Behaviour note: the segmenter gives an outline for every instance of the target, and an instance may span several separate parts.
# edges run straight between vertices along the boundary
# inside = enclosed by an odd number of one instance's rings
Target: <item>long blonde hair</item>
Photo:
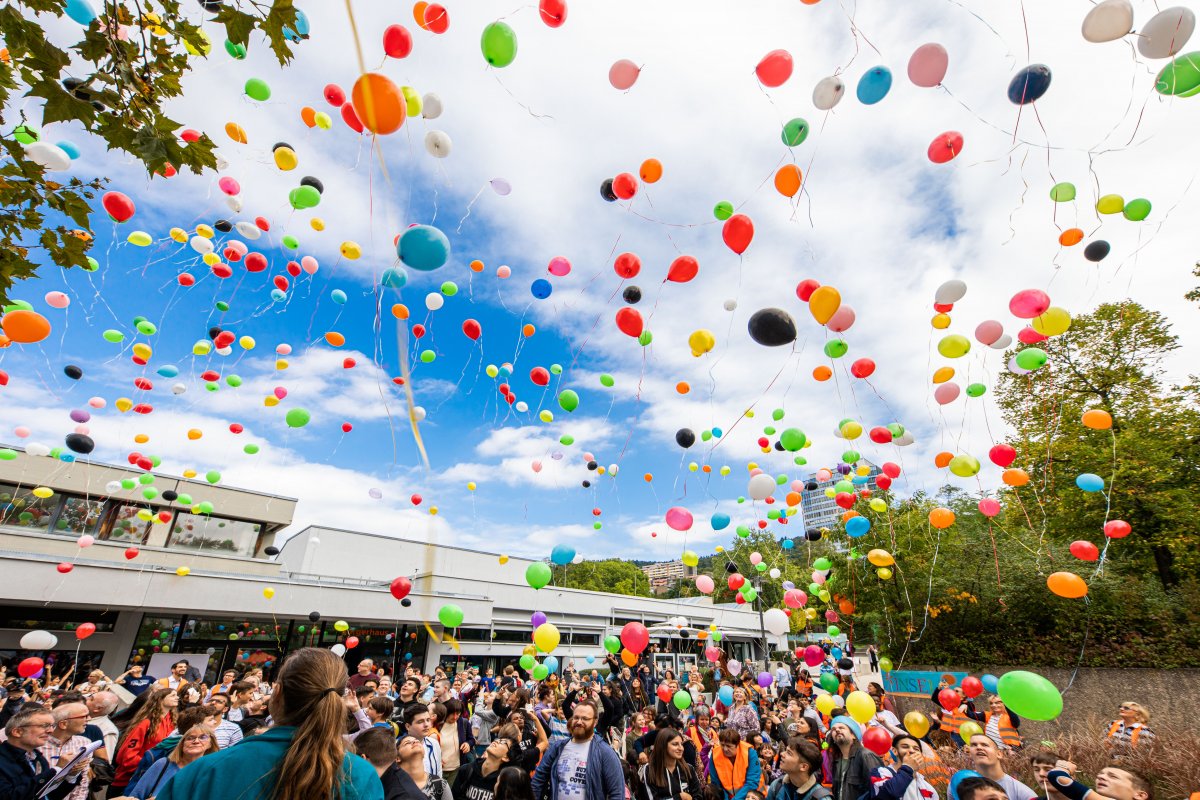
[[[1150,711],[1137,702],[1127,701],[1122,705],[1127,705],[1137,714],[1138,720],[1141,724],[1146,725],[1150,722]]]
[[[296,651],[283,663],[276,681],[276,691],[272,698],[272,715],[278,724],[297,728],[283,760],[277,767],[278,777],[271,800],[307,800],[340,796],[345,749],[342,736],[345,731],[345,708],[341,695],[348,678],[346,664],[329,650],[308,647]]]

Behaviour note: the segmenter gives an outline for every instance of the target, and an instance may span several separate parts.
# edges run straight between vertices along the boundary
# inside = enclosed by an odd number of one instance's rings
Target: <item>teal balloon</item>
[[[335,289],[331,293],[331,298],[334,303],[340,305],[344,305],[347,301],[347,295],[343,290]]]
[[[574,559],[576,555],[576,549],[568,545],[559,544],[554,547],[550,556],[552,563],[560,566],[570,564]]]
[[[408,278],[407,273],[403,268],[397,267],[385,269],[381,277],[381,285],[388,288],[399,289],[403,288],[407,283]]]
[[[870,529],[871,525],[870,520],[862,516],[852,518],[845,523],[846,534],[852,538],[858,538],[864,536]]]
[[[784,144],[790,147],[794,147],[802,143],[807,137],[809,133],[809,126],[806,120],[802,118],[793,118],[784,125],[781,137]]]
[[[1023,718],[1041,721],[1048,721],[1056,718],[1062,713],[1063,703],[1061,693],[1049,680],[1035,673],[1017,670],[1001,676],[997,685],[998,695],[1007,707]]]
[[[886,66],[877,66],[864,73],[857,86],[856,93],[860,102],[866,105],[876,104],[886,97],[892,85],[892,73]]]
[[[1151,211],[1151,204],[1149,200],[1142,198],[1138,198],[1128,202],[1123,211],[1125,218],[1131,221],[1141,221],[1146,219]]]
[[[713,514],[710,521],[711,526],[714,531],[722,530],[728,527],[731,521],[730,515],[719,512]]]
[[[715,205],[713,212],[715,218],[722,221],[727,220],[733,215],[734,210],[732,204],[727,201],[720,201]]]
[[[67,0],[64,10],[68,17],[79,24],[86,26],[90,24],[98,15],[90,3],[85,0]]]
[[[1048,360],[1048,354],[1044,351],[1038,348],[1029,347],[1018,352],[1015,358],[1016,365],[1022,369],[1033,371],[1045,366]]]
[[[481,38],[481,51],[488,64],[494,67],[501,68],[506,67],[514,61],[518,50],[517,38],[514,30],[507,24],[501,21],[497,21],[485,26]]]
[[[1092,493],[1104,491],[1104,480],[1100,476],[1090,473],[1082,473],[1076,477],[1075,481],[1078,488],[1086,492]]]
[[[403,231],[397,244],[397,252],[401,260],[406,266],[419,271],[433,271],[445,265],[450,255],[450,243],[444,233],[435,227],[427,225],[415,225]]]
[[[259,101],[265,101],[269,99],[271,95],[271,90],[267,83],[261,79],[257,78],[252,78],[246,81],[244,88],[245,94],[252,99]]]

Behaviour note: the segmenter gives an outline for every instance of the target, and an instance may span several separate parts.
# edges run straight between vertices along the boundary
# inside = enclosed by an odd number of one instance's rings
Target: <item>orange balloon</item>
[[[696,634],[697,639],[702,641],[708,638],[708,630],[699,630]]]
[[[307,127],[312,128],[316,125],[315,114],[315,110],[310,107],[306,106],[301,109],[300,115],[303,122]]]
[[[706,464],[707,465],[703,465],[701,469],[703,473],[708,474],[710,474],[712,470],[711,466]]]
[[[339,347],[345,344],[345,338],[341,333],[334,331],[330,331],[325,334],[324,337],[327,343],[335,347]]]
[[[799,506],[802,500],[800,493],[792,491],[788,493],[785,498],[786,504],[790,507]]]
[[[1002,481],[1007,485],[1014,487],[1019,487],[1028,484],[1030,479],[1025,470],[1018,468],[1008,468],[1002,474]]]
[[[1088,592],[1088,587],[1085,581],[1079,576],[1070,572],[1057,572],[1050,575],[1047,580],[1048,588],[1055,594],[1061,597],[1072,599],[1078,599],[1086,596]]]
[[[675,388],[678,394],[684,395],[689,393],[691,388],[689,384],[685,381],[681,381],[676,384]]]
[[[850,520],[856,517],[861,516],[858,511],[850,510],[846,510],[841,516],[841,521],[843,525]]]
[[[950,509],[940,507],[932,510],[929,515],[930,524],[934,527],[940,529],[946,529],[955,522],[956,516]]]
[[[10,347],[13,341],[6,335],[0,334],[0,349]]]
[[[639,174],[642,180],[646,183],[655,183],[662,177],[663,171],[663,166],[659,160],[654,158],[651,158],[644,161],[640,167]]]
[[[652,474],[650,473],[645,473],[643,477],[646,482],[652,482],[653,478]]]
[[[356,81],[353,87],[351,96],[353,108],[365,128],[376,134],[389,134],[399,129],[404,123],[406,116],[406,102],[401,91],[392,80],[379,73],[364,73]]]
[[[228,136],[234,141],[242,144],[246,144],[248,140],[245,130],[238,123],[230,122],[225,125],[225,130]]]
[[[423,1],[415,3],[413,10],[413,15],[416,22],[419,27],[425,30],[429,30],[425,21],[425,11],[429,4]]]
[[[391,312],[395,318],[402,320],[406,320],[409,318],[410,314],[408,307],[403,304],[394,304],[391,308]]]
[[[839,611],[844,615],[851,615],[855,613],[856,608],[853,602],[847,599],[843,599],[839,601]]]
[[[1091,429],[1102,430],[1106,430],[1111,428],[1113,424],[1112,416],[1106,411],[1101,409],[1089,409],[1083,413],[1082,418],[1083,425]]]
[[[830,367],[823,365],[814,368],[813,373],[812,373],[815,380],[822,382],[828,381],[832,376],[832,371]]]
[[[31,310],[18,309],[5,314],[0,321],[0,327],[12,342],[23,344],[40,342],[48,337],[51,331],[51,324],[45,317]]]
[[[794,197],[799,191],[801,186],[802,176],[801,170],[795,164],[787,164],[782,167],[776,172],[774,180],[775,187],[779,193],[787,197]]]
[[[627,649],[623,649],[621,656],[623,663],[628,666],[632,667],[636,665],[638,661],[638,656]]]
[[[1060,234],[1059,241],[1060,245],[1065,246],[1073,246],[1081,242],[1084,237],[1084,232],[1078,228],[1072,228],[1064,231]]]
[[[523,326],[522,332],[526,338],[532,337],[536,331],[536,327],[528,323]]]
[[[953,457],[953,454],[949,452],[943,451],[935,455],[935,466],[939,468],[944,468],[948,466]]]
[[[471,270],[478,273],[483,271],[485,267],[484,263],[480,260],[477,259],[470,262],[469,266]]]
[[[938,384],[944,383],[954,377],[955,371],[952,367],[941,367],[933,373],[932,382]]]

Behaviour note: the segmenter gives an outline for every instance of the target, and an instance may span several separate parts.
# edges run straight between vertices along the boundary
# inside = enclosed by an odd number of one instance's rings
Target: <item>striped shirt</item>
[[[89,745],[91,741],[82,735],[74,735],[64,742],[59,742],[52,734],[44,744],[38,749],[47,760],[51,767],[56,767],[58,761],[61,756],[66,755],[69,759]],[[85,768],[75,789],[67,796],[66,800],[85,800],[88,796],[87,789],[89,778],[89,771]]]

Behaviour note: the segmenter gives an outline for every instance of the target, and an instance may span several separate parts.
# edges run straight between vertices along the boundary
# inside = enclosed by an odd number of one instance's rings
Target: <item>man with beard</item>
[[[594,735],[598,717],[597,705],[592,700],[581,700],[574,707],[569,724],[571,738],[553,742],[539,764],[532,780],[533,800],[623,800],[625,789],[624,775],[619,756],[607,743]]]

